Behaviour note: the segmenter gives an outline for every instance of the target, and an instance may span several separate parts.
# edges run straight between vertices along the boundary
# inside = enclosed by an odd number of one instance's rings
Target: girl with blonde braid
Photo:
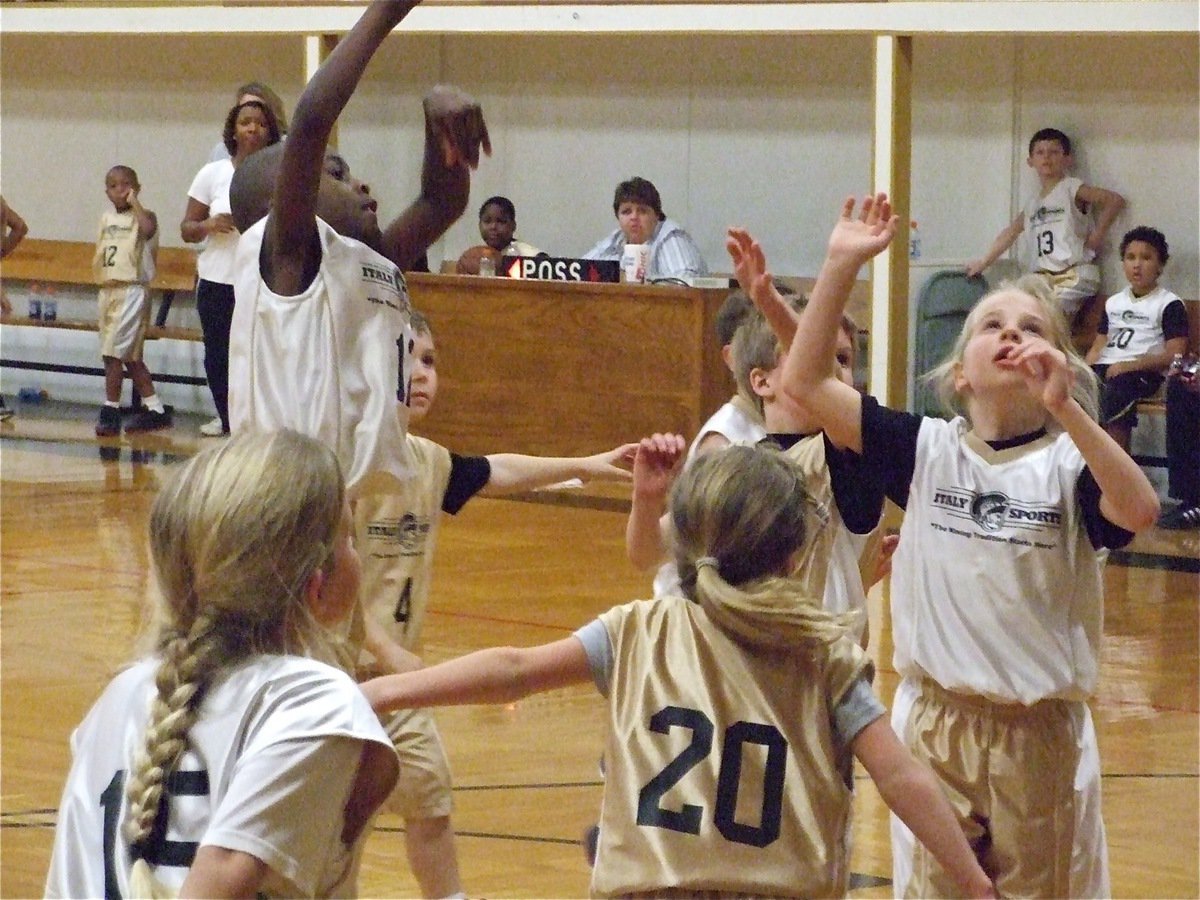
[[[427,669],[375,679],[362,686],[376,710],[468,703],[507,703],[536,692],[592,680],[609,701],[607,767],[598,850],[591,888],[593,896],[696,896],[702,894],[789,896],[845,896],[849,874],[847,836],[852,797],[850,782],[853,757],[862,761],[888,803],[956,877],[965,896],[994,896],[932,774],[917,764],[896,738],[870,686],[871,664],[838,619],[829,616],[792,576],[812,523],[804,473],[780,452],[760,447],[734,446],[699,457],[678,477],[669,505],[682,592],[613,608],[568,638],[536,647],[487,649]],[[634,492],[665,494],[685,443],[677,435],[656,435],[641,441],[634,464]]]
[[[152,655],[123,671],[109,685],[72,737],[73,761],[59,811],[46,896],[349,896],[355,892],[359,853],[368,823],[396,781],[398,766],[390,741],[351,678],[338,667],[332,628],[344,620],[356,601],[360,571],[342,477],[334,454],[317,441],[290,431],[242,436],[196,455],[157,496],[150,517],[151,554],[161,595]]]

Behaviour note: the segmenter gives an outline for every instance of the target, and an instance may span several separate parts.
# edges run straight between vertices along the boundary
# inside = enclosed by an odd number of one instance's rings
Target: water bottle
[[[916,260],[921,257],[921,238],[918,232],[918,224],[916,220],[911,220],[910,226],[909,259]]]
[[[42,320],[48,322],[56,321],[57,317],[57,301],[55,288],[48,286],[45,289],[45,295],[42,302]]]
[[[495,262],[491,256],[487,255],[482,255],[479,260],[479,275],[482,277],[494,277],[496,274]]]
[[[41,286],[36,284],[31,286],[29,290],[28,307],[28,318],[35,320],[42,320],[42,301],[40,296]]]

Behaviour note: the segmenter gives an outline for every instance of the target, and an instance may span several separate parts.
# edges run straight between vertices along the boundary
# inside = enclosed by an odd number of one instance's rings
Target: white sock
[[[106,400],[104,403],[104,406],[116,409],[119,409],[119,401],[110,401]]]
[[[165,412],[164,406],[156,394],[142,398],[143,404],[151,411],[161,414]]]

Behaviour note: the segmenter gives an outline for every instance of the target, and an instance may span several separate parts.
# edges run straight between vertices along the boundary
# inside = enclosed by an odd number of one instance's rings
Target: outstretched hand
[[[437,139],[441,147],[443,163],[448,170],[464,165],[476,170],[480,160],[480,149],[490,157],[492,151],[489,134],[479,103],[458,88],[448,85],[438,85],[431,89],[424,99],[424,106],[427,134]]]
[[[828,253],[831,258],[844,259],[861,265],[880,253],[890,244],[896,233],[899,217],[893,214],[886,192],[864,198],[859,214],[855,219],[855,199],[851,196],[845,200],[840,217],[831,234],[828,246]]]
[[[683,461],[686,442],[682,436],[672,433],[656,433],[639,441],[633,463],[633,480],[635,493],[650,496],[665,496],[669,490]]]
[[[731,226],[727,233],[726,247],[730,255],[736,277],[742,288],[771,324],[784,347],[789,346],[798,322],[798,315],[775,287],[773,279],[768,270],[764,250],[745,228]]]
[[[995,362],[999,368],[1016,370],[1022,377],[1029,392],[1043,404],[1048,411],[1054,414],[1070,399],[1075,377],[1067,362],[1066,355],[1041,337],[1034,337]]]
[[[629,481],[631,477],[631,471],[639,445],[635,443],[628,443],[606,452],[594,455],[585,459],[585,478],[604,480]]]

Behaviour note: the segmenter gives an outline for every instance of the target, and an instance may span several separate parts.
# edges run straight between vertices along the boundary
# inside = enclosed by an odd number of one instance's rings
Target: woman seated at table
[[[464,252],[457,262],[456,270],[458,274],[480,275],[480,258],[487,257],[491,259],[495,270],[499,270],[501,258],[505,256],[538,256],[542,251],[528,243],[515,239],[516,219],[514,203],[504,196],[493,196],[484,202],[479,211],[479,228],[484,244],[473,247]]]
[[[649,181],[638,176],[618,184],[614,196],[613,208],[619,227],[583,255],[584,259],[621,260],[626,244],[649,244],[649,256],[645,278],[647,282],[665,279],[681,279],[691,275],[707,275],[709,270],[695,241],[677,222],[664,216],[658,189]]]

